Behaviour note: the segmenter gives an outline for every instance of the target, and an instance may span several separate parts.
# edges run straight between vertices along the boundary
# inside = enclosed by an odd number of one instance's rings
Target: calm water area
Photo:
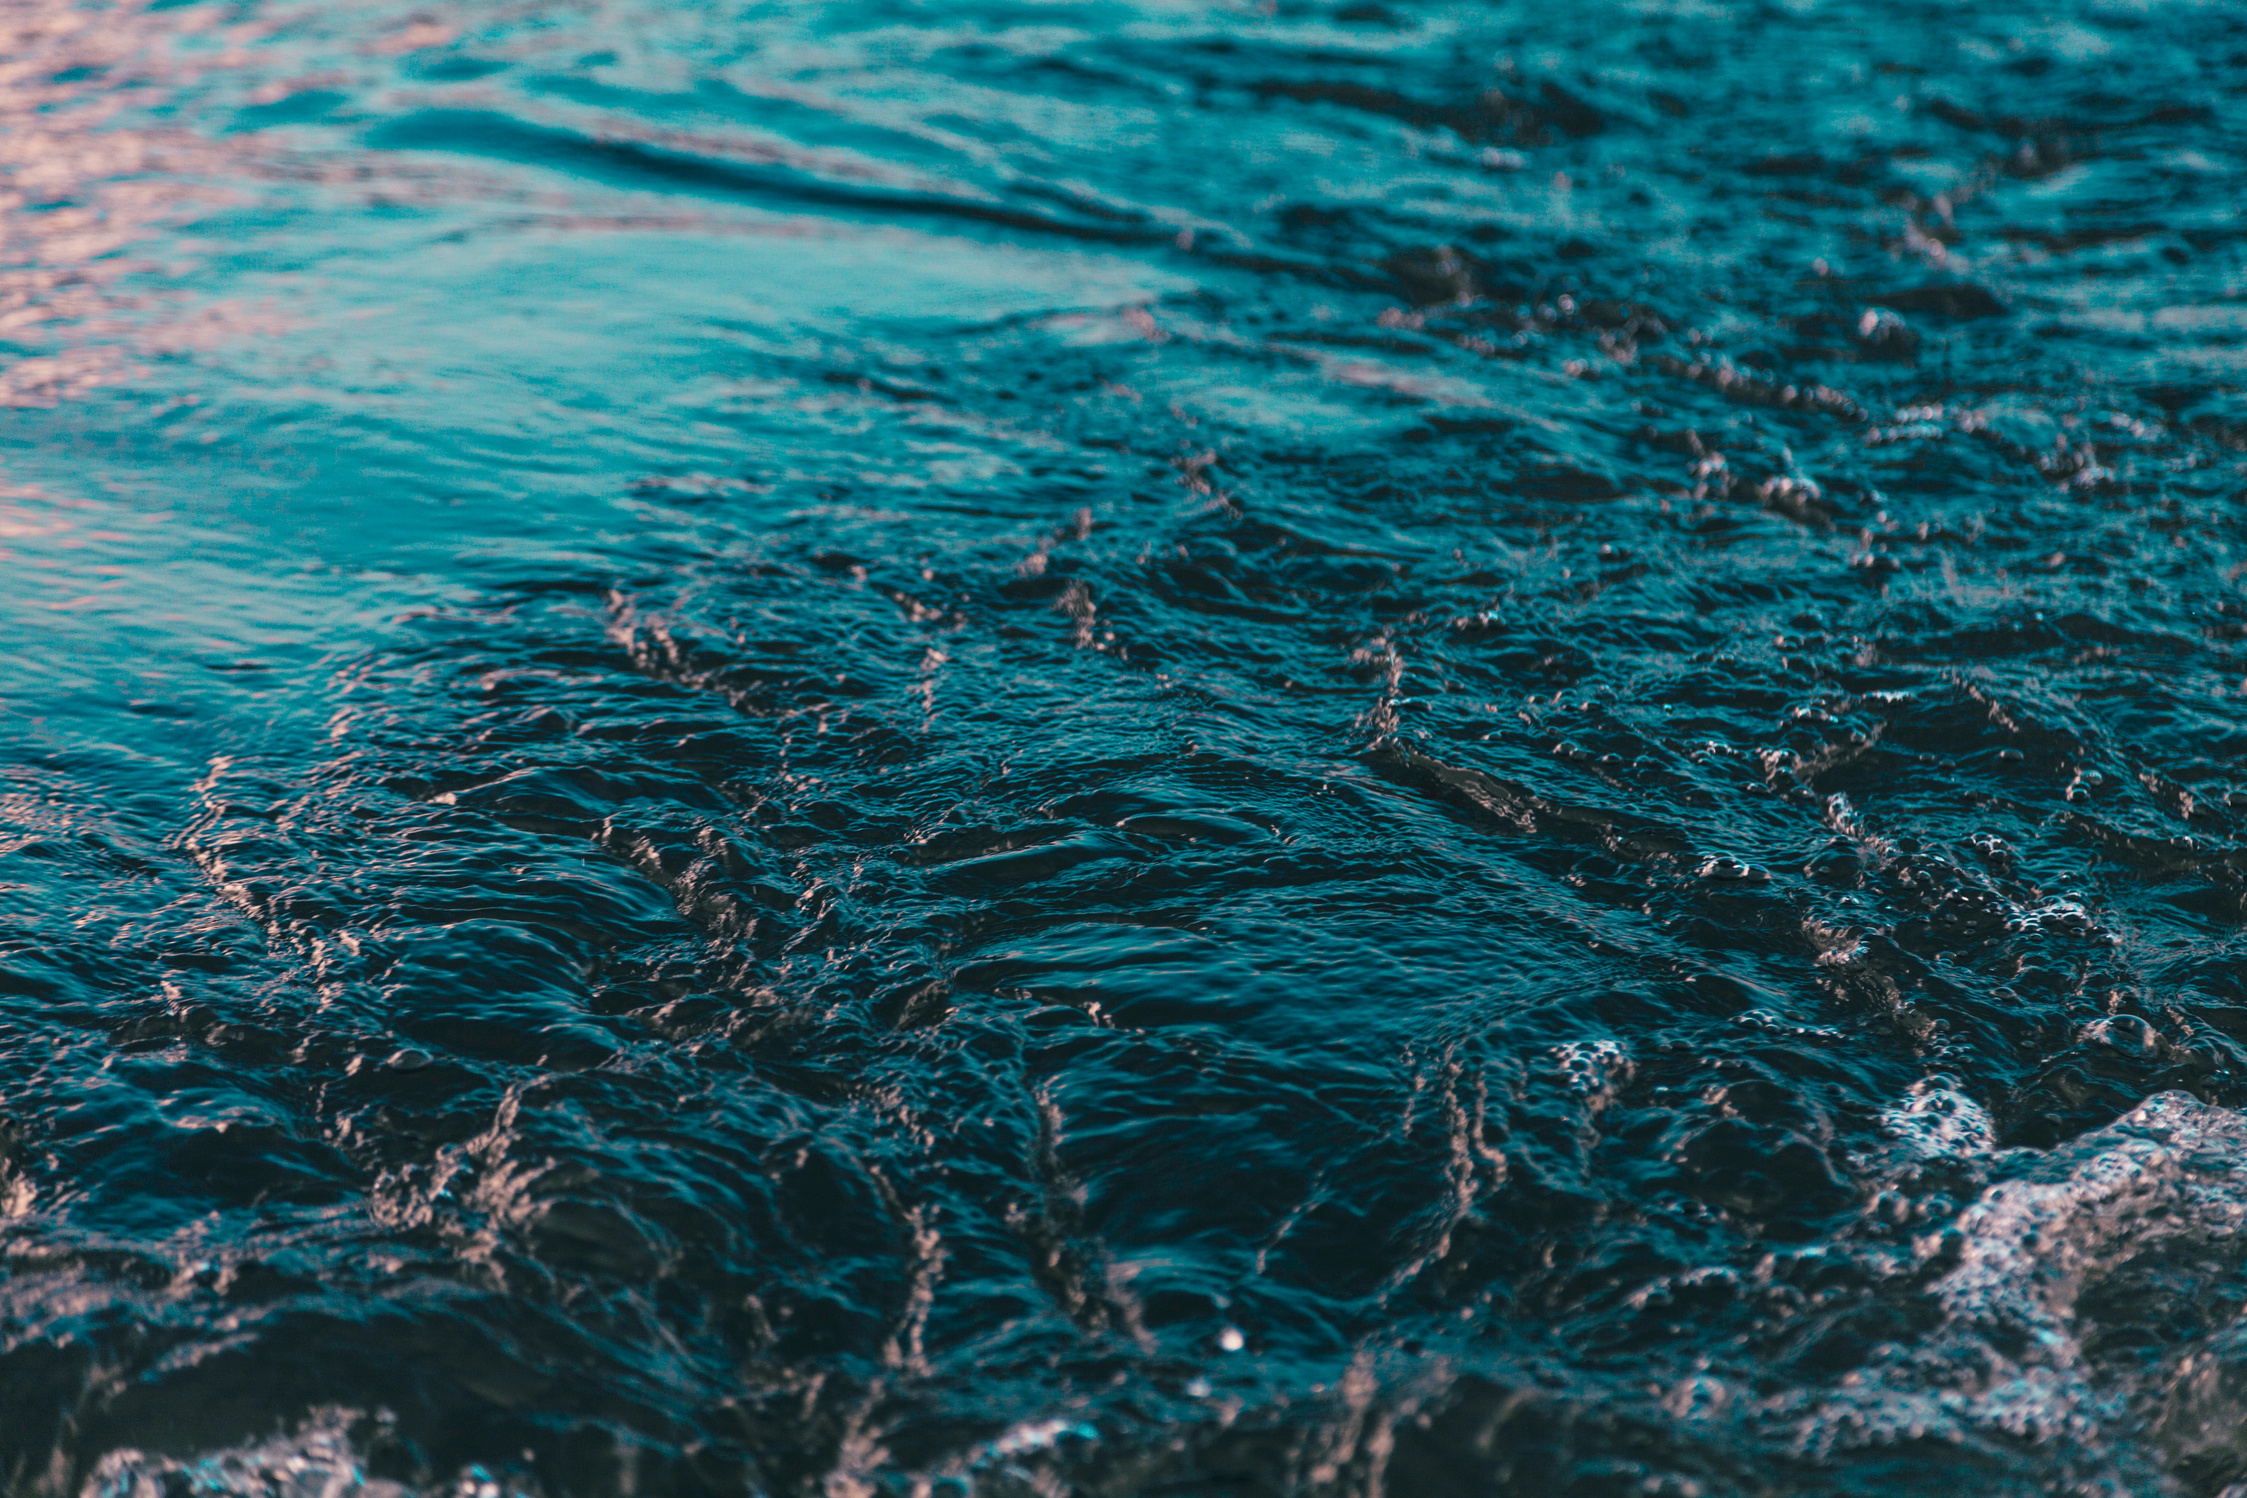
[[[0,0],[0,1495],[13,1498],[1749,1498],[1753,1495],[2247,1496],[2247,797],[2247,13],[2225,0],[1492,0]]]

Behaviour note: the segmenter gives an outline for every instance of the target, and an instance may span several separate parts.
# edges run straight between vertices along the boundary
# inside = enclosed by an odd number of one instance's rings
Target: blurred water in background
[[[2223,3],[1362,4],[118,3],[0,0],[0,1493],[45,1494],[1313,1495],[2232,1492],[2247,1475],[2247,976],[2247,605],[2241,479],[2247,443],[2247,26]]]

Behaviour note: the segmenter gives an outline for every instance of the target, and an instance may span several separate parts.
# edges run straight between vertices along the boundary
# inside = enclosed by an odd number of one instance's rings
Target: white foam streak
[[[2086,1287],[2149,1250],[2180,1242],[2202,1252],[2234,1251],[2247,1221],[2247,1121],[2181,1093],[2153,1096],[2114,1124],[2046,1154],[2009,1150],[1999,1159],[2021,1173],[1986,1190],[1949,1228],[1918,1240],[1916,1250],[1944,1319],[1927,1337],[1907,1346],[1885,1348],[1837,1390],[1811,1398],[1791,1396],[1772,1409],[1792,1422],[1793,1444],[1807,1455],[1826,1457],[1851,1449],[1929,1438],[1967,1446],[2060,1443],[2053,1452],[2094,1486],[2151,1478],[2123,1437],[2122,1420],[2131,1390],[2093,1366],[2076,1334],[2075,1309]],[[1912,1153],[1924,1158],[1987,1155],[1990,1135],[1986,1114],[1946,1087],[1923,1087],[1887,1121]]]

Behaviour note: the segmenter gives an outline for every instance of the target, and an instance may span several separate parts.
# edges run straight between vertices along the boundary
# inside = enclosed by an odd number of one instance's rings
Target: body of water
[[[456,5],[0,1],[0,1493],[29,1496],[1005,1498],[2223,1494],[2247,1476],[2247,628],[2247,27],[2228,3],[1210,3],[1206,0],[464,0]]]

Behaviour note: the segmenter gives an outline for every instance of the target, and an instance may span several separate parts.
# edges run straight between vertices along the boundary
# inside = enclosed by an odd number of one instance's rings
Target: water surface
[[[2247,599],[2246,31],[2224,3],[1287,4],[191,3],[0,1],[0,1493],[54,1495],[1611,1495],[2224,1492],[2247,1476],[2247,978]]]

